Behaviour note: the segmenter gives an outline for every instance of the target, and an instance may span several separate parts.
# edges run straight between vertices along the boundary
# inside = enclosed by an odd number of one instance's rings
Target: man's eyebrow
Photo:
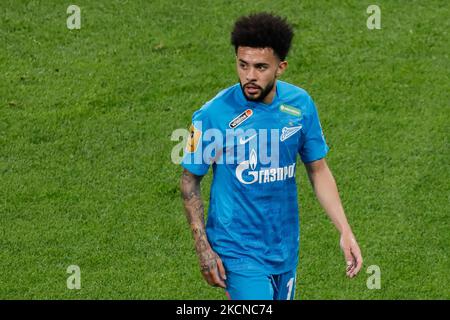
[[[257,67],[264,66],[269,66],[269,64],[267,63],[259,62],[261,63],[257,63],[253,64]],[[247,64],[249,64],[248,62],[244,60],[239,58],[239,60],[238,58],[239,62]]]

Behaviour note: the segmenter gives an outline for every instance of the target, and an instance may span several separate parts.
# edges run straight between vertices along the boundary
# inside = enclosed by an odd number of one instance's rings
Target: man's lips
[[[261,89],[257,86],[253,85],[246,85],[245,88],[250,94],[254,94],[258,92]]]

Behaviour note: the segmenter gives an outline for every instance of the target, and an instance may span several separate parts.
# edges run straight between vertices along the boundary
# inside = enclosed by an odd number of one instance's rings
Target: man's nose
[[[247,82],[253,81],[256,80],[256,73],[254,68],[249,68],[248,73],[247,71],[246,78]]]

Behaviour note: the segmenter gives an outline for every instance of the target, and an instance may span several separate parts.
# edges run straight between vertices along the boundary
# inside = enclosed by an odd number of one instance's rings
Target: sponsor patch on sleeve
[[[189,136],[187,142],[186,148],[186,152],[192,153],[196,151],[198,146],[201,135],[201,131],[196,128],[192,123],[189,129]]]
[[[290,114],[294,116],[301,117],[301,113],[300,109],[296,108],[295,107],[284,104],[282,104],[279,109],[280,109],[280,111]]]

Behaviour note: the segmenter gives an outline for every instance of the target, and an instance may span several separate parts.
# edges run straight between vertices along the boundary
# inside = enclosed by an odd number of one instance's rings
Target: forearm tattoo
[[[195,242],[195,248],[200,261],[201,271],[204,272],[208,272],[216,268],[217,268],[215,254],[211,249],[205,232],[204,211],[203,200],[202,202],[201,195],[200,182],[201,178],[192,174],[185,170],[183,173],[181,180],[181,192],[187,219],[192,231]]]

